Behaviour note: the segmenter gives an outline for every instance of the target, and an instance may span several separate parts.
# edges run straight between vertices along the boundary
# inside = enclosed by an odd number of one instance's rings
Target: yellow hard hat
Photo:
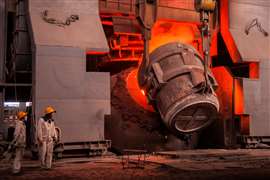
[[[45,113],[45,114],[56,113],[56,111],[52,106],[48,106],[47,108],[46,106]]]
[[[27,113],[23,111],[19,111],[21,112],[18,112],[17,116],[19,120],[20,120],[27,116]]]

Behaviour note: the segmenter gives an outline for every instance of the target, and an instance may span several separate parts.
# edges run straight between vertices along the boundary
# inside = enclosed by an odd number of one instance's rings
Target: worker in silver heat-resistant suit
[[[24,150],[26,146],[26,127],[25,122],[27,114],[26,112],[20,111],[17,115],[18,120],[16,123],[15,131],[14,134],[14,138],[11,144],[13,144],[15,149],[15,156],[13,166],[13,174],[17,174],[20,173],[21,169],[21,161],[23,157],[24,153]]]
[[[41,118],[39,119],[37,131],[37,137],[39,148],[39,152],[41,164],[41,168],[44,168],[48,170],[51,169],[52,165],[53,152],[54,142],[56,139],[57,138],[56,133],[54,121],[52,117],[53,117],[53,113],[57,113],[56,112],[53,107],[49,106],[45,109],[45,115]]]

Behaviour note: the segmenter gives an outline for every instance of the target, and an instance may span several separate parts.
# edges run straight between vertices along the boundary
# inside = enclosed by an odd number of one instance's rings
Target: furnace
[[[61,130],[61,141],[58,145],[57,153],[82,150],[89,155],[103,155],[110,147],[117,152],[127,149],[145,149],[150,151],[173,150],[202,147],[255,147],[261,143],[268,144],[270,128],[269,113],[269,50],[269,1],[232,0],[108,0],[0,0],[0,92],[1,118],[0,133],[5,145],[8,130],[5,128],[13,125],[5,120],[4,102],[14,102],[22,104],[13,111],[25,108],[26,101],[33,105],[27,107],[29,121],[28,132],[31,136],[28,141],[34,152],[36,147],[36,120],[41,116],[43,108],[51,104],[57,109],[56,124]]]

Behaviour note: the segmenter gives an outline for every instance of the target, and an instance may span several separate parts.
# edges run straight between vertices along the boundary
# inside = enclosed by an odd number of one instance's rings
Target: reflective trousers
[[[50,169],[52,165],[53,151],[53,141],[48,141],[50,142],[43,141],[39,146],[39,152],[41,164],[41,167],[44,168]]]
[[[24,153],[24,148],[22,147],[16,147],[15,154],[15,156],[13,164],[13,173],[19,173],[21,169],[21,161],[23,157]]]

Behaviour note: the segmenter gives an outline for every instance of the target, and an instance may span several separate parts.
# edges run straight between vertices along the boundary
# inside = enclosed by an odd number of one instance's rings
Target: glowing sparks
[[[141,90],[141,92],[145,97],[145,91],[143,90]]]

